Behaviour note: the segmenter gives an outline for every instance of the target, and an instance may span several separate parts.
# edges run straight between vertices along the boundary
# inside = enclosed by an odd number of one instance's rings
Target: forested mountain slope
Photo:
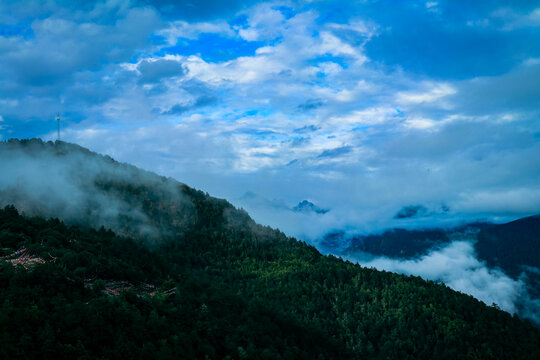
[[[26,170],[13,170],[15,177],[28,183],[17,186],[3,176],[0,197],[3,203],[11,201],[28,214],[49,216],[57,208],[61,215],[70,215],[60,205],[82,212],[65,217],[66,222],[20,215],[14,206],[0,211],[0,245],[3,256],[0,267],[0,358],[54,358],[159,359],[187,358],[234,359],[251,358],[281,359],[362,359],[366,358],[389,359],[525,359],[540,358],[540,331],[518,318],[444,286],[420,279],[365,268],[331,256],[323,256],[314,248],[269,228],[256,225],[245,212],[237,210],[226,201],[214,198],[169,179],[162,178],[65,143],[13,142],[0,144],[1,164],[25,160]],[[25,179],[24,175],[41,171],[52,177],[42,182],[65,184],[76,195],[77,201],[52,204],[42,200],[46,187],[37,180]],[[106,209],[83,192],[86,188],[96,192],[97,200],[107,199],[119,211],[99,216]],[[132,238],[121,237],[108,230],[90,228],[101,222]],[[36,167],[40,160],[50,160],[47,169]],[[82,178],[89,165],[88,178]],[[67,166],[55,165],[57,159]]]
[[[535,267],[540,269],[540,215],[524,218],[508,223],[495,226],[484,230],[479,233],[476,248],[480,256],[493,266],[499,266],[512,275],[518,275],[523,271],[525,267]]]
[[[7,358],[137,358],[227,358],[378,358],[538,358],[539,354],[540,331],[496,308],[488,307],[471,297],[414,277],[407,277],[360,267],[333,257],[322,256],[314,248],[291,239],[255,242],[248,232],[239,232],[203,226],[180,241],[173,241],[164,247],[151,250],[139,242],[115,236],[111,231],[69,227],[57,220],[21,217],[13,207],[0,211],[0,240],[5,256],[21,248],[46,262],[26,267],[0,262],[0,293],[1,315],[0,357]]]
[[[533,295],[540,300],[540,215],[536,215],[492,227],[481,231],[478,235],[478,240],[475,245],[476,250],[481,258],[485,260],[490,266],[501,268],[507,273],[514,277],[523,279],[529,286]]]
[[[12,204],[27,214],[61,218],[70,224],[79,224],[87,226],[112,228],[118,234],[143,238],[150,242],[160,241],[177,237],[188,231],[197,223],[199,214],[195,207],[206,201],[218,207],[220,211],[226,211],[231,224],[238,223],[242,226],[256,226],[244,211],[237,210],[229,203],[195,190],[177,181],[148,172],[127,164],[117,162],[107,156],[103,156],[76,145],[59,141],[55,142],[44,142],[40,139],[20,140],[12,139],[0,143],[0,207]],[[265,231],[263,227],[257,227],[258,231]]]

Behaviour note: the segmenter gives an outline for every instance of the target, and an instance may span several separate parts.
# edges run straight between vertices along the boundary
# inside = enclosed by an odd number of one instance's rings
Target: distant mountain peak
[[[418,204],[416,205],[408,205],[403,207],[394,215],[393,219],[400,219],[421,218],[436,215],[443,215],[447,214],[451,209],[445,204],[440,205],[440,207],[436,207],[430,206],[430,209],[424,205]]]
[[[305,212],[305,213],[309,212],[313,212],[319,214],[325,214],[330,211],[330,209],[326,209],[318,207],[318,206],[311,202],[307,200],[302,200],[304,201],[299,202],[292,210],[296,212]]]
[[[402,208],[395,214],[394,219],[401,219],[419,217],[425,216],[428,212],[428,210],[425,206],[421,205],[408,205],[410,206],[405,206]]]

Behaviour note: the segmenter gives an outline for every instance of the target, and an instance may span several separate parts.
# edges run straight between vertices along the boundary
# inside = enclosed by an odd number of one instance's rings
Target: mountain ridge
[[[0,211],[0,243],[14,251],[22,245],[47,262],[29,271],[1,263],[0,279],[3,313],[15,313],[32,325],[21,327],[16,339],[4,331],[4,338],[19,344],[31,340],[37,326],[42,336],[34,339],[34,346],[69,359],[70,355],[111,358],[123,353],[121,346],[133,346],[124,354],[134,354],[134,358],[175,358],[184,352],[190,358],[316,358],[472,358],[491,358],[493,354],[524,359],[539,355],[540,330],[516,317],[442,285],[415,277],[368,269],[332,256],[323,256],[315,248],[273,229],[256,224],[245,211],[236,209],[225,200],[213,198],[186,185],[137,171],[91,152],[81,157],[68,144],[12,141],[0,143],[0,167],[17,164],[28,168],[15,170],[15,179],[2,177],[0,199],[5,202],[9,194],[34,215],[63,210],[59,205],[43,203],[45,190],[61,196],[54,188],[24,177],[42,172],[56,179],[41,176],[39,182],[49,181],[51,185],[62,185],[74,191],[75,200],[89,202],[84,204],[60,197],[69,210],[79,210],[81,214],[68,214],[73,222],[68,226],[61,221],[20,216],[13,207]],[[127,290],[114,297],[103,293],[102,284],[112,279],[136,285],[148,283],[166,290],[174,287],[176,295],[159,299]],[[102,337],[103,346],[92,340],[95,323],[118,329],[112,319],[116,316],[136,321],[123,323],[120,346]],[[142,341],[137,332],[152,329],[163,336]],[[99,201],[114,205],[115,212],[101,218],[92,206],[103,212],[106,208]],[[22,354],[8,341],[0,349],[12,357]],[[104,229],[108,223],[114,225],[123,236],[133,236],[131,241]],[[71,337],[54,330],[58,326],[76,329]],[[0,317],[4,330],[16,325],[7,317]],[[171,326],[171,320],[193,330],[192,334]],[[52,306],[59,293],[64,299],[61,307]],[[158,232],[141,231],[141,224],[153,226]],[[38,284],[55,283],[56,293]],[[97,191],[92,197],[84,196],[83,190]],[[92,225],[100,221],[101,230],[92,230]],[[23,180],[22,187],[14,187],[15,180]],[[81,323],[74,314],[85,313]],[[57,166],[58,156],[65,166]],[[123,208],[126,203],[137,211]],[[35,358],[35,352],[22,357]],[[160,270],[145,271],[144,266]],[[83,291],[86,282],[92,285]]]

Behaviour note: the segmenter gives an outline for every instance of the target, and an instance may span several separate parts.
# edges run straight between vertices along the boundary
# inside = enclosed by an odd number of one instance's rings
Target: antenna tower
[[[55,118],[57,122],[57,140],[60,140],[60,116],[57,112],[56,118]]]

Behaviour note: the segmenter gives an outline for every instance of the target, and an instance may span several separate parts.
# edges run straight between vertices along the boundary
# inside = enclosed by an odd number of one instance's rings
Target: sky
[[[0,1],[0,139],[40,137],[47,140],[56,140],[56,113],[61,116],[61,139],[180,181],[246,209],[255,220],[305,240],[314,240],[337,228],[362,234],[392,227],[444,226],[472,220],[506,221],[540,212],[540,1],[241,1],[237,0],[167,1]],[[305,199],[315,205],[299,211],[294,207]]]

